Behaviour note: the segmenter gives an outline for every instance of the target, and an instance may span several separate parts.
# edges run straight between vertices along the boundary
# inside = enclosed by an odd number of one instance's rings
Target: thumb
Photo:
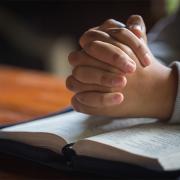
[[[132,15],[128,18],[127,23],[127,25],[128,29],[132,31],[138,38],[142,39],[146,42],[147,42],[146,29],[146,27],[142,17],[138,15]]]

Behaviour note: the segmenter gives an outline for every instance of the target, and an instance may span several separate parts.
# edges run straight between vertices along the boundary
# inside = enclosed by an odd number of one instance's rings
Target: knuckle
[[[67,89],[71,90],[69,91],[77,92],[79,88],[79,85],[78,85],[76,80],[71,76],[69,76],[66,81],[66,85]]]
[[[84,45],[86,34],[87,30],[86,33],[85,31],[79,39],[79,43],[82,47]]]
[[[71,85],[72,84],[71,81],[71,77],[68,77],[66,80],[66,87],[71,90],[72,90]]]
[[[97,31],[97,30],[91,29],[87,31],[82,38],[81,43],[83,46],[86,44],[97,41],[99,39],[100,39],[101,34]]]
[[[79,43],[81,47],[84,47],[85,43],[84,33],[79,39]]]
[[[140,43],[137,43],[136,47],[137,51],[142,51],[143,49],[143,44],[139,42]]]
[[[142,16],[138,15],[135,15],[137,19],[142,20],[143,19]]]
[[[78,72],[79,70],[78,71],[79,68],[80,67],[76,67],[72,70],[72,74],[75,78],[78,74]]]
[[[100,84],[102,85],[106,85],[109,79],[107,75],[106,74],[102,74],[100,78]]]
[[[126,37],[130,31],[126,28],[123,27],[121,28],[116,29],[116,36],[122,39],[125,35]]]
[[[97,37],[97,31],[96,31],[92,29],[91,29],[87,31],[85,31],[87,32],[83,35],[89,39],[91,39]]]
[[[129,30],[126,28],[119,28],[119,34],[123,35],[127,33]]]
[[[81,76],[81,68],[82,70],[81,66],[79,66],[75,67],[72,71],[72,75],[77,78],[77,77]]]
[[[124,55],[121,53],[114,53],[112,57],[112,60],[114,65],[118,65],[123,59],[125,59]]]
[[[85,105],[84,105],[80,102],[78,101],[76,95],[77,97],[77,94],[74,96],[73,97],[71,100],[71,103],[74,109],[78,112],[86,113],[87,109],[86,111]]]
[[[81,109],[79,105],[78,101],[77,101],[75,96],[73,96],[71,100],[71,104],[76,111],[81,112]]]
[[[115,62],[119,61],[119,59],[123,56],[118,53],[114,53],[112,57],[113,62]]]
[[[130,17],[129,24],[136,24],[141,25],[142,30],[143,30],[144,33],[146,30],[145,24],[143,19],[142,16],[138,15],[133,15],[131,16]]]
[[[143,24],[143,22],[144,22],[142,17],[139,15],[131,15],[129,19],[129,23],[132,24]]]
[[[134,53],[131,48],[127,47],[126,48],[126,52],[125,50],[126,54],[128,54],[131,58],[132,53],[133,55]]]
[[[106,103],[106,99],[104,95],[105,94],[101,94],[99,99],[100,101],[100,103],[103,107]]]
[[[68,60],[71,65],[74,65],[75,60],[74,62],[74,60],[78,59],[77,55],[78,56],[77,52],[71,52],[68,57]]]
[[[90,52],[94,52],[97,46],[97,41],[92,41],[89,43],[88,44],[86,50],[87,48]]]
[[[134,17],[138,20],[143,21],[143,20],[142,16],[138,15],[134,15]]]
[[[119,73],[120,71],[118,68],[114,67],[111,65],[109,65],[108,68],[104,69],[106,70],[106,69],[110,72],[115,73]]]
[[[80,36],[79,43],[82,47],[86,44],[88,35],[90,30],[86,30],[88,31],[85,31],[81,37]]]
[[[68,56],[68,60],[72,59],[74,55],[74,52],[70,52],[70,54]]]
[[[139,15],[137,14],[133,14],[135,15],[131,15],[130,18],[135,19],[141,19],[143,18]]]
[[[115,20],[111,18],[106,20],[105,20],[103,24],[105,25],[109,25],[114,24],[114,22]]]
[[[77,95],[78,99],[81,103],[86,103],[86,96],[82,93],[78,93]]]
[[[82,47],[83,46],[87,43],[94,38],[96,38],[98,34],[98,31],[94,29],[90,29],[86,31],[85,31],[81,37],[80,36],[79,43]]]
[[[77,66],[77,67],[73,69],[72,74],[75,80],[81,83],[86,83],[88,84],[92,82],[93,81],[95,80],[93,78],[92,80],[91,72],[92,71],[88,68],[84,66]]]
[[[134,55],[134,54],[133,50],[129,47],[128,46],[126,47],[125,48],[124,46],[120,48],[130,57],[133,57]]]
[[[119,91],[119,86],[118,88],[116,87],[108,87],[106,90],[106,92],[111,93]]]

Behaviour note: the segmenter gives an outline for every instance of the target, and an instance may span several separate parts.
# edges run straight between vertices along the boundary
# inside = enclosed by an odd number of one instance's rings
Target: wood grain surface
[[[72,93],[67,90],[65,86],[65,82],[61,78],[50,75],[42,72],[29,70],[25,70],[11,67],[0,66],[0,125],[4,125],[11,124],[24,121],[46,115],[60,110],[70,105],[70,101]]]
[[[60,78],[45,73],[34,71],[26,70],[15,68],[10,67],[0,66],[0,125],[6,125],[26,121],[32,118],[36,118],[42,116],[58,111],[63,108],[69,106],[72,95],[65,87],[64,81]],[[99,177],[87,174],[77,173],[70,173],[45,167],[25,160],[20,159],[4,154],[0,153],[0,180],[72,180],[76,179],[81,180],[94,180],[105,179],[109,180],[112,178]],[[142,178],[138,178],[132,177],[128,179],[144,179]],[[123,177],[120,179],[127,179],[127,177]]]

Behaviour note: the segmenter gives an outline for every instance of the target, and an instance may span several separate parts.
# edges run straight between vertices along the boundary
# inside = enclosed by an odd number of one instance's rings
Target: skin
[[[129,30],[124,28],[118,28],[114,23],[110,24],[110,22],[95,28],[89,30],[81,37],[80,42],[82,49],[81,51],[73,52],[69,57],[69,62],[74,68],[71,75],[67,80],[67,87],[76,93],[72,100],[72,104],[75,110],[85,113],[90,114],[123,117],[149,117],[158,118],[166,121],[171,115],[175,99],[177,79],[175,69],[171,69],[161,64],[154,58],[146,44],[146,39],[143,22],[141,18],[137,18],[137,16],[133,16],[128,20],[127,25],[130,27]],[[134,23],[136,27],[134,31],[133,27]],[[137,29],[137,25],[141,26],[141,32],[139,26]],[[149,65],[147,68],[143,67]],[[131,18],[136,20],[131,20]]]

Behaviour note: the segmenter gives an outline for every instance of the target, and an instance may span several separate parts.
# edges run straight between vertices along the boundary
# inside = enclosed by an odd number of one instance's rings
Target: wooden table
[[[56,112],[70,105],[70,101],[72,94],[65,88],[65,84],[63,80],[57,77],[41,72],[36,71],[24,70],[16,68],[12,68],[3,66],[0,66],[0,125],[6,125],[18,122],[24,121],[46,115],[50,113]]]
[[[45,73],[1,66],[0,67],[0,125],[9,125],[14,123],[26,121],[30,119],[35,118],[49,114],[57,111],[70,105],[70,100],[72,96],[72,93],[68,91],[65,87],[64,81],[59,78],[53,76]],[[70,180],[74,179],[85,180],[94,180],[105,179],[109,180],[111,178],[96,177],[92,175],[82,174],[76,174],[60,171],[36,164],[31,162],[6,155],[0,153],[0,180],[32,180],[36,179],[45,180]],[[122,179],[127,179],[127,177],[122,177]]]
[[[0,125],[4,125],[11,124],[24,121],[58,111],[63,108],[69,105],[72,94],[65,87],[64,81],[59,78],[41,72],[31,71],[8,67],[0,66]],[[22,160],[0,154],[0,179],[4,180],[5,179],[13,180],[20,179],[72,179],[76,178],[81,179],[80,175],[70,175],[64,172],[57,171],[49,168],[44,167]]]

